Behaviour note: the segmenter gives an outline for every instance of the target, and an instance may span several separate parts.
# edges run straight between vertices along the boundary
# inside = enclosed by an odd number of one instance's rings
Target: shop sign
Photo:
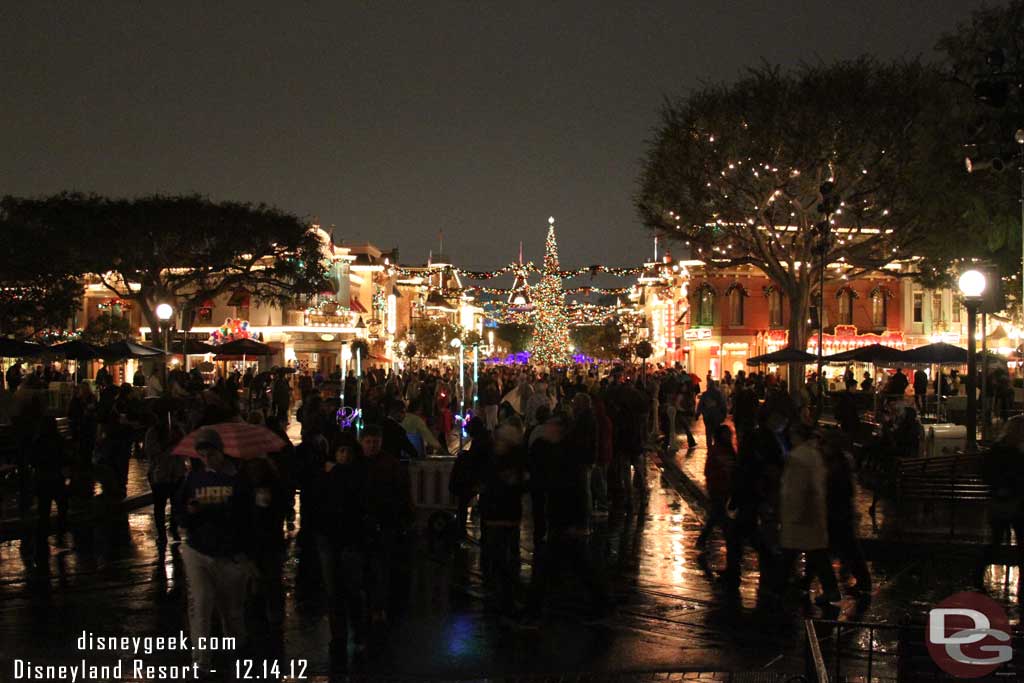
[[[709,328],[691,328],[683,331],[683,340],[690,341],[710,339],[712,335],[712,330]]]

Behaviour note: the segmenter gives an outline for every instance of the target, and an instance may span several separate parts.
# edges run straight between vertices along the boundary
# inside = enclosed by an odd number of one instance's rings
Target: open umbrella
[[[905,351],[901,355],[900,362],[908,364],[963,364],[968,362],[968,351],[961,347],[942,342],[937,342]]]
[[[171,351],[176,354],[197,355],[202,355],[218,352],[218,348],[210,344],[196,340],[188,340],[184,342],[178,341],[171,344]]]
[[[788,347],[774,352],[753,357],[747,360],[747,365],[777,364],[800,363],[804,364],[809,363],[816,362],[817,356],[811,354],[801,350]]]
[[[45,347],[36,343],[5,338],[0,338],[0,357],[9,358],[21,358],[34,356],[45,350]]]
[[[129,358],[147,358],[165,355],[162,350],[128,341],[123,341],[110,344],[100,349],[103,358],[107,360],[121,360]]]
[[[102,350],[98,347],[80,340],[74,340],[50,346],[46,350],[47,353],[64,357],[69,360],[90,360],[102,357]]]
[[[274,351],[270,346],[252,339],[239,339],[216,346],[215,351],[218,355],[229,356],[238,356],[242,355],[251,356],[265,356],[272,355]]]
[[[829,363],[845,363],[852,362],[871,363],[877,365],[882,365],[903,362],[903,352],[898,349],[880,344],[873,344],[866,346],[852,349],[825,357],[825,361]]]
[[[225,454],[240,459],[249,459],[280,451],[287,443],[279,436],[265,427],[242,422],[226,422],[203,427],[189,434],[182,439],[172,452],[175,455],[194,458],[200,457],[195,448],[196,435],[204,429],[211,429],[217,432],[223,441]]]

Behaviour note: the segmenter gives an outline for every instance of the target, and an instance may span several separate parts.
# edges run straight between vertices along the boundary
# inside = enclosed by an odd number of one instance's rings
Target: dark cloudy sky
[[[507,264],[524,239],[527,258],[540,259],[547,216],[556,215],[563,265],[629,264],[650,255],[651,243],[636,219],[630,200],[642,152],[664,94],[680,94],[704,81],[728,80],[759,60],[788,64],[872,53],[885,57],[929,55],[938,36],[983,3],[972,0],[753,1],[705,0],[650,2],[249,2],[6,2],[0,12],[0,193],[37,195],[71,189],[115,195],[198,192],[220,199],[263,201],[335,226],[338,237],[400,247],[404,262],[423,261],[443,228],[448,253],[468,268]]]

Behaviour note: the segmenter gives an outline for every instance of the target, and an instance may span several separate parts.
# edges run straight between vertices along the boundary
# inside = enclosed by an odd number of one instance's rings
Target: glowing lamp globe
[[[983,294],[986,288],[986,280],[984,274],[976,270],[968,270],[961,274],[958,281],[959,288],[965,297],[970,298],[978,298]]]
[[[162,303],[157,306],[155,311],[158,318],[164,321],[168,320],[172,317],[173,313],[173,309],[171,305],[167,303]]]
[[[457,337],[451,340],[450,344],[453,349],[457,349],[461,347],[462,345],[462,340]]]

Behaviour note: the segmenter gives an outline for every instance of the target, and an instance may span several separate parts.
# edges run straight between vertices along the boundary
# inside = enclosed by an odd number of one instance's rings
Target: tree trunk
[[[786,293],[789,304],[788,339],[788,347],[805,351],[807,346],[809,327],[808,323],[810,296],[810,287],[799,281],[792,289],[787,289]],[[790,394],[795,396],[797,392],[805,374],[805,364],[790,364],[788,378]],[[819,325],[821,314],[819,311]]]

